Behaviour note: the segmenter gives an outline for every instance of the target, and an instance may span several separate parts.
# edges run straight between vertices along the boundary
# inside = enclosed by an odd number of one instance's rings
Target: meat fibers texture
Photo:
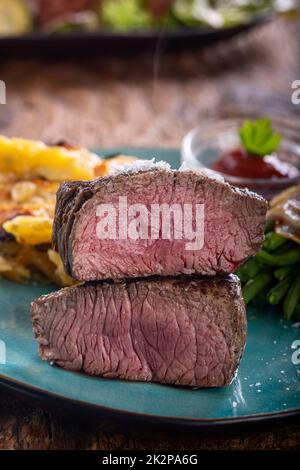
[[[173,278],[164,277],[111,282],[87,283],[71,287],[40,297],[32,303],[32,315],[34,332],[39,345],[40,356],[43,360],[52,361],[59,366],[72,371],[83,371],[91,375],[137,381],[149,381],[193,387],[220,387],[229,384],[235,375],[245,344],[246,332],[245,306],[242,297],[240,283],[236,276],[230,275],[225,277],[203,278],[197,276]]]
[[[53,244],[60,254],[66,270],[73,278],[83,281],[153,276],[172,276],[184,274],[197,274],[210,276],[232,273],[249,257],[254,255],[262,245],[267,204],[263,198],[247,190],[237,189],[222,181],[217,180],[194,170],[174,171],[162,168],[112,175],[89,182],[64,182],[58,191],[53,233]],[[183,208],[185,204],[204,204],[204,246],[200,249],[186,250],[186,243],[191,239],[150,239],[99,239],[97,235],[97,207],[101,204],[111,204],[118,210],[119,196],[126,196],[128,205],[142,203],[150,210],[151,204],[178,204]]]

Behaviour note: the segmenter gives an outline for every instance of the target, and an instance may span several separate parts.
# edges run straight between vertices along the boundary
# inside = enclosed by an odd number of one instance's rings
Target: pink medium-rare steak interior
[[[246,333],[245,307],[242,299],[240,285],[237,277],[232,275],[224,278],[176,278],[148,279],[115,283],[86,284],[64,289],[42,297],[32,303],[33,328],[38,342],[42,359],[54,362],[58,365],[69,370],[82,371],[92,375],[138,381],[153,381],[170,384],[204,387],[213,387],[224,386],[232,381],[244,348]]]
[[[87,183],[64,183],[58,192],[56,214],[54,226],[54,243],[60,253],[68,272],[75,278],[81,280],[90,280],[158,275],[200,274],[207,275],[224,274],[234,272],[240,264],[259,249],[263,239],[265,218],[267,204],[262,198],[245,190],[238,190],[223,182],[218,181],[193,171],[177,171],[153,170],[123,175],[111,176]],[[118,209],[119,197],[127,197],[128,206],[138,203],[144,204],[150,212],[151,205],[156,204],[180,205],[183,212],[185,204],[203,205],[203,228],[204,244],[202,248],[193,250],[186,250],[188,239],[184,236],[179,240],[149,239],[99,239],[97,232],[98,215],[97,210],[99,204],[112,204],[118,217]],[[199,228],[193,215],[193,229]]]

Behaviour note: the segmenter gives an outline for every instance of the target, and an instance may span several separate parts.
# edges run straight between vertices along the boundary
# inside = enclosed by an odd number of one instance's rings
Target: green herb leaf
[[[145,9],[141,0],[106,0],[101,7],[102,21],[106,24],[113,27],[118,30],[125,31],[134,28],[143,28],[151,25],[151,14]]]
[[[247,153],[263,157],[277,150],[282,138],[280,135],[273,132],[271,119],[267,118],[263,118],[255,121],[246,120],[241,128],[239,133],[242,144]]]

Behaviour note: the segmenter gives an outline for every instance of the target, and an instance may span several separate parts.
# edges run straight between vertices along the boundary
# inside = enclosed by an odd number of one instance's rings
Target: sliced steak
[[[174,171],[163,169],[150,170],[105,177],[91,182],[71,182],[63,183],[58,191],[53,233],[53,243],[61,255],[66,271],[73,277],[79,280],[121,279],[128,277],[142,277],[156,275],[200,274],[204,275],[227,274],[233,272],[250,256],[254,255],[262,244],[267,203],[263,198],[251,192],[234,188],[228,184],[208,177],[198,172],[190,171]],[[184,205],[204,205],[204,246],[200,249],[186,250],[188,238],[176,239],[163,239],[161,232],[158,239],[112,239],[99,239],[97,233],[97,209],[100,204],[112,204],[118,217],[118,199],[125,195],[129,206],[140,202],[150,210],[152,204],[179,205],[184,211]],[[192,223],[195,229],[195,214]]]
[[[91,283],[63,289],[59,291],[39,298],[32,303],[33,329],[38,342],[42,359],[54,362],[61,367],[75,371],[83,371],[92,375],[138,381],[152,381],[169,384],[203,387],[217,387],[229,384],[233,378],[238,366],[244,347],[246,335],[246,322],[245,309],[238,278],[232,275],[224,278],[156,278],[142,279],[113,283],[109,282]]]

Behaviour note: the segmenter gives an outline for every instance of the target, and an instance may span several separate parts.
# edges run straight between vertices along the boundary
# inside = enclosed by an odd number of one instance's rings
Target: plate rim
[[[287,410],[276,411],[236,417],[218,418],[201,418],[185,417],[165,416],[154,414],[149,414],[142,412],[128,411],[118,408],[109,407],[67,397],[63,395],[45,390],[41,388],[27,384],[18,380],[9,378],[3,374],[0,374],[0,386],[26,396],[48,402],[50,401],[52,406],[60,404],[67,405],[69,409],[75,409],[79,411],[93,412],[94,416],[104,416],[128,422],[135,422],[168,426],[195,429],[208,429],[215,428],[219,429],[226,428],[236,428],[242,425],[249,424],[268,423],[279,422],[300,416],[300,407]]]

